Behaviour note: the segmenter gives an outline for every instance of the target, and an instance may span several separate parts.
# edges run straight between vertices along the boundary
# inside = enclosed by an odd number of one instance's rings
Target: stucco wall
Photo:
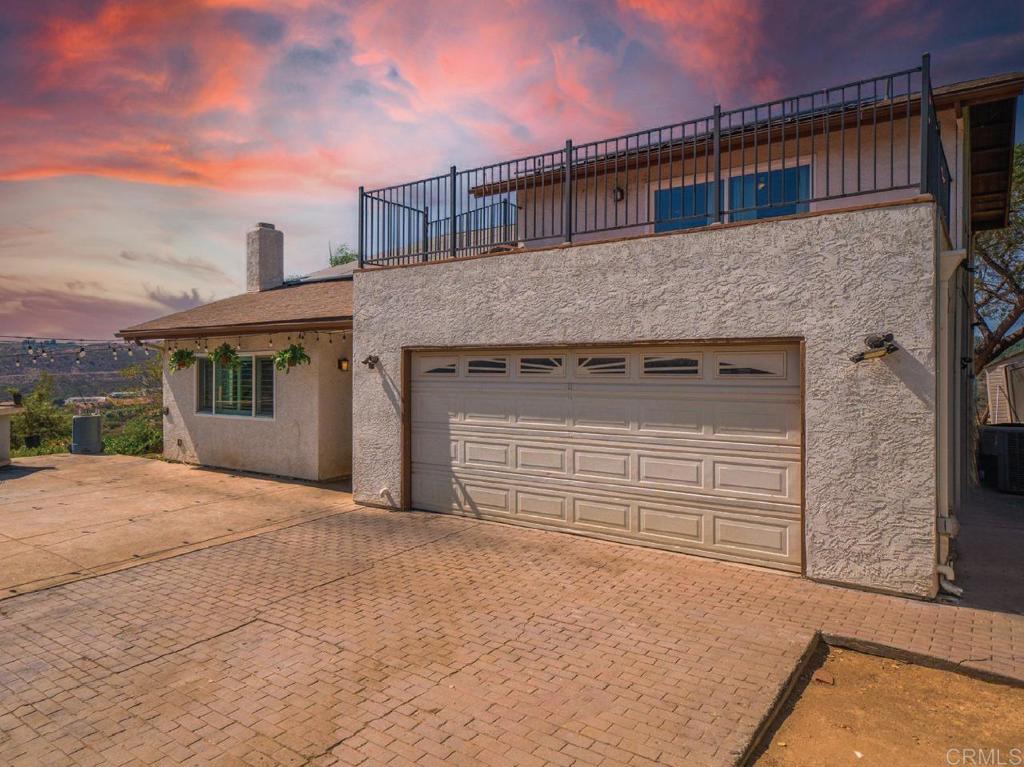
[[[164,454],[167,458],[210,466],[251,471],[314,480],[346,476],[351,473],[351,373],[337,370],[338,356],[351,356],[351,334],[344,343],[339,336],[322,335],[317,342],[315,334],[309,332],[301,342],[311,358],[311,364],[294,367],[289,373],[275,371],[275,413],[273,419],[202,414],[195,413],[196,367],[181,371],[167,372],[165,363],[163,397],[168,412],[164,418]],[[277,333],[272,349],[267,335],[241,337],[241,351],[264,353],[283,348],[298,338]],[[237,346],[239,338],[207,339],[211,349],[225,340]],[[190,340],[182,340],[180,346],[192,348]]]
[[[935,531],[935,214],[931,203],[918,203],[622,241],[356,274],[356,360],[373,353],[382,361],[375,371],[356,364],[354,379],[354,492],[357,500],[401,506],[401,353],[404,346],[541,345],[767,337],[804,337],[806,344],[806,466],[805,503],[806,571],[811,577],[919,595],[934,593]],[[902,351],[883,360],[856,365],[848,359],[868,333],[893,331]]]

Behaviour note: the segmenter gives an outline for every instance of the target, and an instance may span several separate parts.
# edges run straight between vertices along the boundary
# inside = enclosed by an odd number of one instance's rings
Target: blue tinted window
[[[655,191],[655,233],[708,225],[708,210],[713,183],[698,184]]]
[[[730,214],[730,220],[735,221],[786,215],[809,210],[805,201],[810,197],[810,185],[809,166],[804,166],[760,172],[730,178],[729,210],[738,211]]]

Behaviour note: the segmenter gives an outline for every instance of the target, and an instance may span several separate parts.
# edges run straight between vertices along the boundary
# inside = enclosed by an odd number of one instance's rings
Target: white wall
[[[197,366],[181,371],[168,371],[164,361],[164,404],[168,411],[164,418],[164,456],[184,462],[314,480],[348,476],[351,472],[351,369],[347,372],[338,371],[337,361],[340,356],[352,357],[350,332],[344,342],[340,335],[322,334],[317,342],[315,333],[306,333],[301,342],[296,335],[274,334],[272,348],[269,335],[200,339],[201,347],[208,345],[210,349],[226,341],[246,352],[271,353],[295,342],[302,343],[311,359],[311,364],[293,367],[289,372],[275,371],[274,419],[202,414],[195,413]],[[182,347],[195,348],[193,338],[176,342]]]
[[[355,274],[356,358],[377,353],[382,363],[373,371],[357,364],[354,379],[354,491],[356,500],[402,506],[402,349],[420,346],[556,345],[747,338],[800,337],[806,340],[805,375],[805,515],[806,571],[810,577],[923,596],[934,595],[936,542],[935,207],[929,202],[782,220],[769,220],[677,234]],[[854,365],[848,357],[862,347],[865,334],[893,331],[902,351],[880,360]]]

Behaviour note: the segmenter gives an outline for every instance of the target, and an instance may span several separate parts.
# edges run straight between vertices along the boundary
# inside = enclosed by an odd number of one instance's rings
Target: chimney
[[[277,230],[273,224],[260,222],[247,235],[247,262],[246,266],[247,292],[258,292],[282,286],[284,281],[283,264],[283,232]]]

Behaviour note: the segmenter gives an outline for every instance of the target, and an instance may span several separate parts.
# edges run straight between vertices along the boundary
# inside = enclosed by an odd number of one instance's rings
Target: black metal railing
[[[608,233],[641,234],[826,209],[847,198],[890,199],[895,192],[918,191],[934,194],[948,225],[951,178],[943,149],[930,80],[929,58],[925,54],[920,67],[725,112],[716,106],[711,116],[582,144],[567,141],[564,148],[467,170],[452,167],[448,174],[359,193],[359,252],[362,265],[398,265],[463,257],[512,248],[607,238]]]

